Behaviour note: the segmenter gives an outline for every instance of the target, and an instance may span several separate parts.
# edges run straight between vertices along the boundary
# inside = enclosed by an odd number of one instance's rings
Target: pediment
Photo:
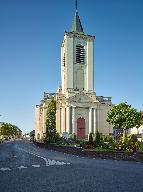
[[[72,103],[72,102],[76,103],[74,102],[79,103],[92,103],[99,102],[95,99],[97,98],[93,95],[94,96],[88,96],[87,94],[83,93],[79,93],[69,98],[68,101]]]

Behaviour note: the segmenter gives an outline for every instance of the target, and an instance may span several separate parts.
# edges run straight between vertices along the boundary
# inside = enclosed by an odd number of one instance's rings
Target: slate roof
[[[74,32],[83,32],[83,28],[78,14],[78,11],[76,11],[74,19],[72,25],[72,27],[71,31]]]

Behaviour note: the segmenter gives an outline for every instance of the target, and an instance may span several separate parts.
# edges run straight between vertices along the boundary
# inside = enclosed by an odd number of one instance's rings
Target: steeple
[[[78,4],[77,5],[77,0],[76,1],[76,5],[75,3],[76,9],[76,11],[74,19],[72,24],[72,28],[71,31],[74,32],[83,32],[83,28],[78,14],[77,8]]]

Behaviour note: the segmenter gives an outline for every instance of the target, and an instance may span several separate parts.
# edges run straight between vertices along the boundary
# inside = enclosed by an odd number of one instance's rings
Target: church
[[[89,35],[85,33],[77,10],[77,3],[76,6],[76,10],[71,29],[69,32],[65,32],[63,40],[61,47],[61,85],[55,94],[56,98],[56,130],[60,135],[67,134],[71,136],[75,134],[78,138],[83,139],[87,139],[90,133],[95,134],[97,131],[103,135],[108,135],[113,133],[113,128],[106,122],[107,116],[107,112],[112,108],[112,104],[111,97],[96,96],[94,89],[94,46],[95,36]],[[41,128],[46,126],[44,121],[45,117],[44,115],[41,120],[42,124],[40,129],[38,122],[40,113],[40,119],[42,115],[42,109],[39,105],[35,107],[38,112],[36,115],[36,132],[41,139],[47,130]],[[48,105],[45,106],[48,107]]]

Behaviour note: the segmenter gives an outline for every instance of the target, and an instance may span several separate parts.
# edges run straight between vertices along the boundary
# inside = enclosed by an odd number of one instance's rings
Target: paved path
[[[0,145],[0,191],[5,192],[73,192],[139,192],[143,192],[143,164],[141,163],[119,161],[107,160],[99,160],[87,158],[64,154],[59,152],[50,151],[46,149],[39,148],[31,143],[22,141],[17,141],[15,142],[10,142]]]

